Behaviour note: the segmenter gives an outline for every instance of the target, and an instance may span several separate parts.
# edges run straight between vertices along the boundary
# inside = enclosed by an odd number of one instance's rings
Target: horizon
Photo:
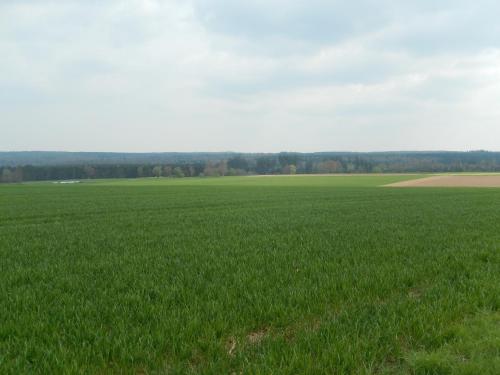
[[[95,153],[118,154],[278,154],[282,153],[299,154],[344,153],[357,153],[361,154],[382,153],[471,153],[475,152],[498,153],[500,150],[479,149],[469,150],[436,149],[434,150],[377,150],[363,151],[341,150],[297,151],[286,150],[278,151],[205,151],[80,151],[58,150],[0,150],[0,153],[83,153]]]
[[[500,150],[479,149],[469,150],[447,150],[443,149],[427,150],[395,150],[373,150],[363,151],[341,150],[298,151],[287,150],[275,151],[235,151],[231,150],[221,151],[81,151],[59,150],[0,150],[0,153],[34,153],[38,152],[55,153],[93,154],[280,154],[284,153],[297,154],[307,154],[348,153],[355,154],[400,153],[458,153],[481,152],[488,152],[495,153],[500,152]]]

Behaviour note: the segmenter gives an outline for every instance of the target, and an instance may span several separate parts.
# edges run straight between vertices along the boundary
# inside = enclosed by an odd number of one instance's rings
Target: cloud
[[[282,0],[252,1],[193,0],[189,1],[161,0],[60,1],[42,0],[21,1],[4,0],[0,4],[0,106],[2,114],[0,149],[43,149],[153,151],[240,150],[244,151],[321,150],[444,149],[498,148],[494,141],[500,134],[497,124],[500,117],[495,100],[500,92],[500,30],[495,18],[500,10],[500,5],[490,0],[471,1],[338,1],[316,0],[291,2]]]

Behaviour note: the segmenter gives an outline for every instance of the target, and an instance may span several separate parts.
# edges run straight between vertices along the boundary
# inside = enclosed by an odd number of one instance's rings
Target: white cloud
[[[124,1],[52,1],[48,0],[4,1],[0,5],[0,75],[1,149],[119,150],[128,151],[185,151],[208,150],[277,151],[420,149],[443,149],[498,148],[494,141],[500,134],[500,111],[495,100],[500,92],[500,35],[495,17],[500,7],[490,0],[473,3],[462,1],[434,2],[356,1],[258,1],[254,2],[130,0]]]

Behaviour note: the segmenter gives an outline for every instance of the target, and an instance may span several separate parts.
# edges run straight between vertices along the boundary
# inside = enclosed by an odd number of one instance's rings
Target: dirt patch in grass
[[[249,343],[254,345],[258,344],[267,336],[268,332],[268,330],[267,329],[263,329],[258,331],[252,332],[246,336]]]
[[[226,346],[227,352],[229,356],[234,356],[234,355],[236,348],[237,342],[235,338],[233,337],[232,337],[227,341]]]
[[[500,175],[442,175],[440,176],[435,176],[418,179],[399,182],[387,185],[385,186],[394,187],[500,187]]]

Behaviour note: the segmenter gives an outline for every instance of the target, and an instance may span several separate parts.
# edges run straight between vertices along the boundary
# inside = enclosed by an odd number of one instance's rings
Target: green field
[[[129,374],[500,374],[500,189],[388,188],[383,185],[417,176],[338,176],[334,177],[244,177],[204,179],[158,179],[94,181],[71,185],[40,183],[0,186],[0,374]]]

